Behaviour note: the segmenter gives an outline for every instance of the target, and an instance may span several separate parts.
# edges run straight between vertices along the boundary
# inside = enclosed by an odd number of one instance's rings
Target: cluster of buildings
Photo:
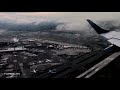
[[[25,78],[34,77],[36,75],[40,74],[51,67],[59,65],[61,65],[69,59],[74,59],[86,53],[91,52],[89,48],[83,46],[77,47],[75,47],[68,45],[59,44],[46,42],[40,42],[32,40],[20,41],[18,39],[14,38],[13,42],[0,42],[0,78]],[[68,53],[71,52],[71,54]]]

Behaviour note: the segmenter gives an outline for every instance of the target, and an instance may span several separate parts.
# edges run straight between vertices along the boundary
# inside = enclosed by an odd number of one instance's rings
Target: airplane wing
[[[120,32],[114,31],[112,31],[106,34],[102,34],[103,37],[107,38],[108,42],[110,42],[110,43],[115,45],[119,47],[120,47]]]
[[[120,46],[120,32],[115,31],[111,31],[105,30],[101,28],[93,22],[92,21],[88,19],[89,20],[87,20],[92,27],[93,27],[96,32],[107,39],[107,41],[114,45],[118,46],[119,48]]]
[[[108,41],[112,44],[116,45],[116,46],[120,47],[120,40],[114,39],[109,39]]]
[[[91,20],[87,19],[87,20],[89,23],[94,29],[98,34],[101,34],[109,32],[108,30],[105,30],[101,28],[93,22]]]

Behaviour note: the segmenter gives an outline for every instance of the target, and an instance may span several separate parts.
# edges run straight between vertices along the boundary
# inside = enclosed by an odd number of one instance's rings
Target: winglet
[[[88,18],[87,20],[89,23],[94,29],[98,34],[101,34],[109,32],[108,30],[105,30],[100,27],[90,20]]]

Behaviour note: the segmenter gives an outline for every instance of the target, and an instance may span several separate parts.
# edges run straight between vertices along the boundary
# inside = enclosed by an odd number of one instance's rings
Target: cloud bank
[[[90,19],[94,21],[94,22],[100,26],[105,29],[111,29],[111,30],[115,29],[119,30],[120,24],[120,19],[119,21],[120,16],[120,12],[1,12],[0,15],[0,21],[3,22],[7,22],[13,24],[11,23],[16,24],[31,24],[38,25],[42,22],[50,22],[59,23],[63,23],[65,24],[60,24],[54,28],[56,29],[54,30],[61,31],[89,31],[87,30],[92,29],[91,27],[86,20],[86,19]]]

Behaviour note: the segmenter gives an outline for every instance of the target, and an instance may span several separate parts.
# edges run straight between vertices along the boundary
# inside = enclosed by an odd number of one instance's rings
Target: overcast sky
[[[4,19],[15,20],[17,17],[17,20],[22,22],[21,18],[22,20],[22,18],[24,19],[23,22],[26,20],[31,19],[33,19],[34,21],[35,17],[44,18],[42,17],[49,19],[47,18],[52,19],[57,19],[55,18],[59,19],[71,21],[82,20],[89,18],[89,19],[98,20],[102,20],[106,19],[104,20],[108,19],[107,20],[111,19],[115,19],[120,18],[120,12],[0,12],[0,19]]]
[[[120,12],[0,12],[0,20],[3,21],[7,21],[13,23],[28,23],[35,22],[37,23],[45,21],[50,21],[63,22],[67,24],[63,26],[59,26],[56,28],[60,29],[65,28],[73,30],[83,28],[85,28],[87,23],[86,19],[90,19],[94,21],[94,22],[99,21],[114,20],[119,20],[120,18]]]

